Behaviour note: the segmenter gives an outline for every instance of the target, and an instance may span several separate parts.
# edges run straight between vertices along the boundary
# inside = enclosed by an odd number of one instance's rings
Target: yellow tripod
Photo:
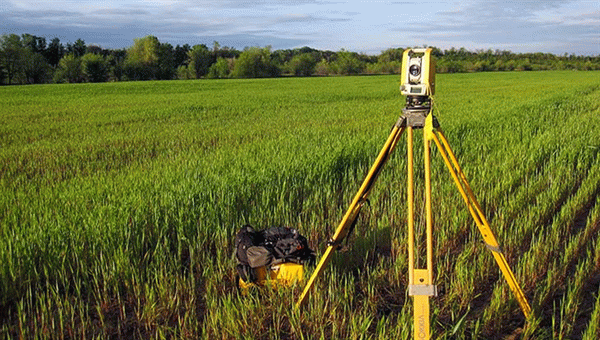
[[[433,253],[430,166],[430,148],[431,140],[435,143],[484,240],[487,247],[492,253],[503,275],[516,298],[525,316],[529,316],[531,309],[523,292],[516,280],[482,211],[452,150],[435,117],[431,112],[430,102],[408,107],[403,110],[403,114],[393,128],[388,138],[335,232],[334,236],[329,240],[327,248],[296,304],[297,309],[305,302],[316,279],[323,271],[332,253],[349,233],[377,178],[385,163],[393,151],[403,132],[407,133],[407,171],[408,245],[409,295],[413,297],[414,326],[413,331],[414,339],[430,339],[430,326],[429,297],[437,295],[437,289],[433,282]],[[423,129],[424,133],[425,200],[426,208],[426,268],[415,268],[414,238],[413,169],[413,129]]]

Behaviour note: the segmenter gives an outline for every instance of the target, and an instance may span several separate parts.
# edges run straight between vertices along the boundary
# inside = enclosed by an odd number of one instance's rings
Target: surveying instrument
[[[331,239],[325,251],[296,304],[297,309],[305,302],[316,279],[323,271],[333,252],[350,232],[376,180],[403,133],[407,134],[407,214],[408,236],[408,294],[413,297],[413,331],[414,339],[430,339],[430,297],[437,296],[437,286],[433,284],[433,250],[430,163],[430,150],[431,140],[435,143],[464,201],[482,236],[486,246],[491,252],[525,316],[529,316],[531,309],[482,211],[455,156],[432,111],[433,96],[435,91],[435,65],[429,49],[406,49],[403,54],[400,91],[402,95],[406,95],[406,105],[402,111],[402,115],[393,127],[389,136]],[[413,172],[413,129],[423,129],[426,230],[426,268],[415,268],[414,195]]]

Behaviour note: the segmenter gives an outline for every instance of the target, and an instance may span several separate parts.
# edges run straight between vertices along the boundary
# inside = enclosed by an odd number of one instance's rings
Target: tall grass
[[[321,252],[403,106],[395,77],[318,78],[60,85],[0,88],[0,335],[5,338],[231,338],[250,339],[409,338],[412,321],[410,298],[406,297],[405,147],[402,142],[381,175],[345,252],[336,254],[302,313],[291,309],[301,287],[279,291],[260,291],[244,297],[236,291],[232,240],[237,229],[246,222],[259,228],[284,225],[298,228]],[[600,175],[597,132],[600,125],[600,83],[597,72],[548,72],[438,75],[437,115],[533,307],[533,318],[526,323],[475,227],[435,150],[432,168],[437,283],[442,294],[433,300],[433,333],[440,339],[499,339],[509,335],[533,338],[592,338],[597,332],[597,297],[600,269],[598,244]],[[415,160],[420,165],[422,145],[417,138]],[[419,216],[417,226],[423,230],[425,221]]]

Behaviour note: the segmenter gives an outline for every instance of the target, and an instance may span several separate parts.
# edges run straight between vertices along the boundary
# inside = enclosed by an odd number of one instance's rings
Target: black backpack
[[[314,263],[315,259],[315,255],[308,245],[307,239],[301,235],[296,229],[284,227],[273,227],[257,232],[250,225],[246,225],[238,231],[235,239],[236,257],[238,261],[237,270],[241,279],[246,282],[255,282],[257,278],[255,274],[254,269],[259,267],[275,265],[280,263],[291,262],[301,264]]]

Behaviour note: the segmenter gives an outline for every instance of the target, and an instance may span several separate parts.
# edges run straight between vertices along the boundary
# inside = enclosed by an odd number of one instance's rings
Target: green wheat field
[[[277,290],[265,289],[242,296],[235,284],[234,234],[246,222],[258,229],[275,226],[297,227],[320,255],[405,105],[397,76],[346,77],[174,81],[1,87],[0,95],[0,339],[165,339],[409,339],[412,335],[412,299],[407,295],[406,148],[404,136],[379,178],[344,251],[336,253],[302,311],[292,309],[303,285]],[[468,212],[435,146],[432,155],[435,281],[440,295],[432,299],[432,339],[599,339],[600,332],[600,72],[545,72],[438,74],[435,113],[534,311],[526,321]],[[424,228],[421,131],[415,131],[415,155],[417,234],[422,241]]]

